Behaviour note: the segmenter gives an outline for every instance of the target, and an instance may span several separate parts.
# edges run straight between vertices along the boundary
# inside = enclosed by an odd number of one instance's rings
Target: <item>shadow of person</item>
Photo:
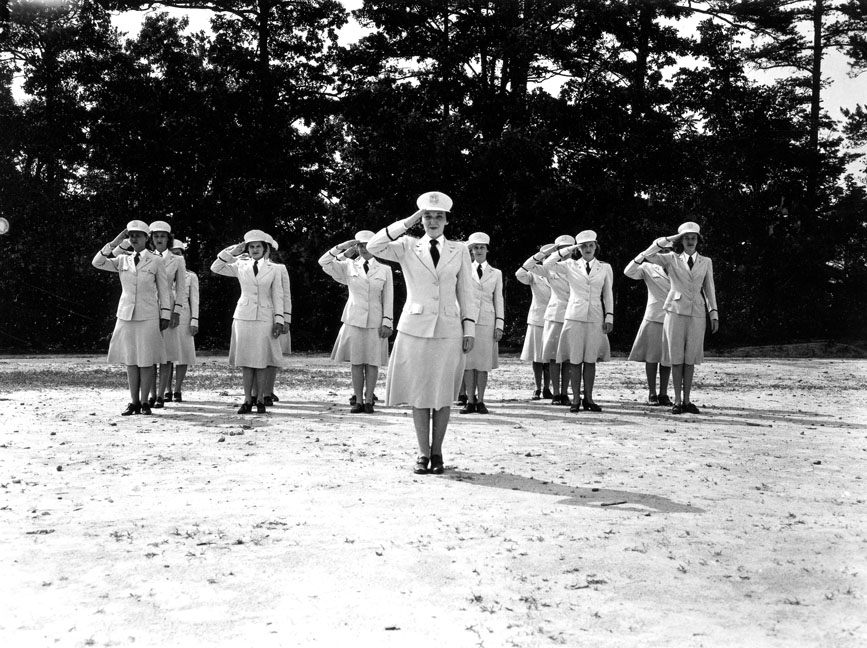
[[[653,511],[663,513],[704,513],[703,509],[685,504],[681,504],[657,495],[591,487],[576,487],[539,480],[529,477],[507,473],[489,474],[447,470],[443,477],[480,486],[536,493],[564,498],[557,503],[574,506],[605,507],[621,511],[640,512]]]

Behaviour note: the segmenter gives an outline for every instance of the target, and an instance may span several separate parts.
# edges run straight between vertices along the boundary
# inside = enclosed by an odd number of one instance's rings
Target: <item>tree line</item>
[[[367,1],[353,14],[367,35],[347,46],[337,38],[350,16],[336,0],[107,0],[7,1],[0,2],[0,213],[12,226],[0,240],[0,349],[42,351],[105,349],[120,289],[115,278],[91,269],[91,256],[131,219],[170,221],[177,236],[191,242],[187,265],[201,276],[201,348],[226,348],[238,288],[207,271],[217,252],[255,227],[272,233],[291,272],[294,305],[293,348],[303,352],[329,349],[338,328],[344,291],[319,270],[316,258],[360,229],[377,229],[414,211],[415,196],[435,188],[455,201],[447,236],[462,239],[479,229],[492,236],[490,262],[504,271],[507,313],[505,345],[519,346],[531,294],[512,274],[527,257],[560,234],[595,229],[601,243],[600,257],[615,267],[615,349],[628,348],[644,310],[645,288],[619,272],[656,235],[671,233],[686,219],[701,223],[706,253],[714,259],[722,326],[714,344],[726,346],[822,339],[863,339],[867,286],[867,197],[859,148],[867,145],[867,111],[859,104],[835,122],[823,108],[824,62],[831,51],[845,56],[853,76],[867,70],[867,5],[857,0],[770,1],[694,0],[477,0]],[[112,13],[151,8],[135,37],[124,37],[111,24]],[[187,20],[162,11],[170,7],[211,10],[210,31],[190,33]],[[783,70],[777,81],[759,81],[754,70]]]

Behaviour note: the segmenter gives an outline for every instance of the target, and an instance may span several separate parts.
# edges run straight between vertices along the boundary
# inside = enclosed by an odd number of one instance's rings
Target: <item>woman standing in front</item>
[[[284,318],[282,310],[284,296],[279,271],[265,258],[266,250],[270,250],[270,236],[260,230],[251,230],[244,235],[244,242],[228,247],[219,253],[218,258],[212,263],[211,270],[218,274],[237,278],[241,287],[241,294],[233,315],[229,360],[230,365],[242,367],[243,377],[244,401],[238,410],[239,415],[252,412],[252,393],[255,381],[257,398],[257,413],[266,413],[264,396],[267,392],[267,367],[282,367],[282,354],[278,340],[283,328]],[[243,259],[239,258],[245,253],[249,256]]]
[[[180,322],[177,328],[177,359],[174,366],[175,387],[173,392],[170,378],[165,398],[167,401],[172,399],[176,402],[182,402],[182,389],[188,366],[196,364],[196,354],[194,336],[198,333],[199,319],[199,282],[196,274],[186,269],[183,290],[175,295],[176,305],[180,304]],[[188,246],[186,242],[175,238],[171,250],[174,255],[183,257]]]
[[[351,408],[351,413],[374,413],[374,392],[380,367],[388,364],[388,341],[393,329],[393,280],[391,268],[377,261],[367,249],[367,244],[374,235],[372,231],[364,230],[356,233],[355,238],[331,248],[319,260],[319,264],[327,274],[349,289],[348,299],[341,317],[343,323],[331,354],[331,360],[351,363],[351,376],[355,401]]]
[[[368,242],[367,249],[373,255],[400,263],[406,280],[407,297],[398,326],[398,332],[389,363],[386,387],[386,401],[389,406],[407,402],[412,408],[419,452],[413,471],[417,474],[442,474],[444,470],[442,447],[450,416],[450,405],[458,394],[463,374],[466,353],[472,350],[478,313],[472,303],[471,264],[469,252],[464,244],[447,240],[443,235],[453,200],[439,192],[427,192],[417,199],[418,212],[379,231]],[[426,234],[420,239],[403,234],[418,222],[422,223]]]
[[[479,311],[476,327],[476,335],[472,351],[467,354],[464,377],[464,383],[469,400],[459,412],[463,414],[472,413],[486,414],[490,413],[484,401],[489,371],[498,367],[498,342],[502,337],[504,326],[504,308],[502,272],[492,267],[487,261],[488,248],[490,243],[490,237],[482,232],[475,232],[468,237],[467,246],[472,257],[473,297],[474,307]]]
[[[165,362],[166,354],[161,331],[168,327],[171,308],[171,297],[163,261],[160,257],[145,248],[150,232],[147,223],[133,219],[115,239],[96,254],[92,261],[94,267],[119,274],[122,292],[118,306],[116,323],[109,346],[108,361],[126,364],[131,401],[121,415],[152,414],[147,397],[154,381],[154,365]]]
[[[687,221],[679,227],[676,235],[658,239],[636,259],[659,265],[666,269],[671,282],[671,288],[664,302],[665,318],[663,324],[663,351],[662,364],[671,366],[675,401],[671,411],[674,414],[688,413],[699,414],[699,410],[691,401],[691,390],[695,365],[702,363],[706,318],[710,318],[712,333],[717,333],[719,326],[719,319],[711,259],[698,254],[697,247],[701,237],[699,224]],[[673,244],[674,253],[667,252]]]
[[[562,261],[570,287],[570,294],[565,313],[565,319],[557,354],[557,361],[570,363],[574,399],[570,411],[576,413],[582,408],[599,413],[601,409],[593,399],[597,360],[608,360],[610,353],[606,337],[613,329],[613,271],[609,264],[600,261],[595,257],[599,249],[596,233],[590,229],[578,233],[575,246],[564,248],[544,261],[545,265],[557,263],[558,259],[571,255],[573,250],[580,250],[580,259],[566,259]],[[583,378],[583,399],[579,402],[579,394]]]

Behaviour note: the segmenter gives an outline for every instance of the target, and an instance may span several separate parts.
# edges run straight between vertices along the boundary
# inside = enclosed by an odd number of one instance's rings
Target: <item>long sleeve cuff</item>
[[[612,324],[613,324],[613,320],[614,318],[613,313],[606,313],[605,316],[605,323]]]
[[[218,258],[225,263],[231,263],[235,261],[235,257],[230,253],[228,249],[224,249],[218,254]]]

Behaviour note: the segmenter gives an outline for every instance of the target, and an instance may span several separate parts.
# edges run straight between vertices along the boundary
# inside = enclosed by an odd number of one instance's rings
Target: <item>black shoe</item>
[[[678,404],[676,404],[672,406],[671,411],[672,414],[677,414],[677,415],[681,414],[685,411],[682,405]]]
[[[353,414],[364,413],[364,405],[361,403],[357,403],[353,404],[349,412]]]
[[[258,401],[256,405],[258,414],[263,414],[267,412],[265,403],[261,401]]]
[[[173,393],[171,392],[165,392],[163,397],[165,402],[172,402],[173,398]]]
[[[531,400],[535,401],[537,400],[541,400],[542,396],[541,395],[541,390],[535,390],[533,393]]]
[[[553,395],[549,388],[544,388],[542,392],[542,398],[546,399],[550,399],[553,398]]]
[[[444,470],[444,466],[443,459],[442,455],[432,455],[430,459],[431,465],[430,470],[431,474],[443,474]]]
[[[553,396],[551,402],[552,405],[560,405],[561,403],[562,395],[558,394]]]
[[[684,411],[691,414],[700,414],[699,409],[691,402],[683,404]]]
[[[581,405],[577,400],[574,404],[570,405],[570,410],[569,408],[570,413],[579,413],[581,409]]]
[[[279,402],[279,398],[276,396],[277,395],[272,393],[270,396],[272,402]]]
[[[252,412],[252,404],[247,402],[244,402],[239,408],[237,411],[238,414],[247,414]]]
[[[658,406],[661,404],[659,398],[656,394],[649,396],[647,402],[648,405],[654,406]]]
[[[661,406],[666,406],[671,407],[673,404],[669,397],[666,395],[660,395],[658,398],[658,404]]]
[[[263,401],[265,406],[268,407],[272,407],[274,402],[272,397],[270,396],[266,396]]]
[[[152,414],[150,405],[147,403],[142,403],[141,406],[141,414],[144,415],[150,415]]]
[[[467,405],[468,401],[468,398],[466,394],[460,394],[457,399],[457,403],[461,405]]]
[[[484,403],[480,401],[475,404],[475,409],[476,413],[483,414],[488,414],[489,410],[488,409]]]
[[[379,400],[375,393],[374,392],[373,399],[373,403],[375,403],[379,401]]]
[[[413,467],[413,473],[418,474],[427,474],[428,470],[429,458],[422,456],[418,456]]]
[[[134,403],[129,403],[126,408],[121,414],[123,416],[127,416],[139,414],[141,413],[141,405]]]
[[[152,407],[157,409],[164,408],[164,399],[162,398],[156,398],[154,403]]]
[[[461,414],[467,414],[476,412],[476,404],[474,403],[467,402],[459,412]]]
[[[582,405],[584,409],[595,412],[601,412],[602,408],[594,402],[590,402],[586,398],[582,400]]]
[[[182,402],[182,394],[180,391],[176,391],[173,395],[174,395],[174,401],[177,402]],[[170,400],[172,399],[168,399],[166,400]]]
[[[352,395],[349,400],[349,404],[352,406],[356,405],[357,401],[357,399],[355,395]]]
[[[366,403],[363,405],[364,411],[365,413],[370,414],[374,413],[374,407],[373,403]]]
[[[147,404],[150,407],[154,407],[156,400],[156,398],[152,396],[148,399]]]

